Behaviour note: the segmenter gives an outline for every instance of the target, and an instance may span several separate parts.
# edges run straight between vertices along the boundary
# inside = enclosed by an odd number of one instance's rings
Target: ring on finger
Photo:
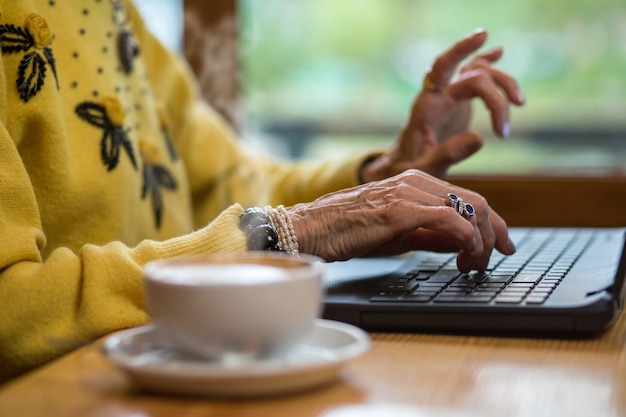
[[[460,214],[462,213],[459,211],[463,209],[463,201],[460,197],[453,193],[449,193],[447,194],[448,200],[447,198],[446,204],[451,207]]]
[[[436,92],[438,93],[442,91],[446,85],[444,83],[444,85],[436,83],[432,80],[432,72],[427,72],[422,81],[422,87],[424,91]]]
[[[472,204],[468,203],[463,203],[464,207],[464,211],[463,216],[468,219],[474,216],[475,214],[475,210]]]
[[[460,197],[453,193],[447,193],[447,199],[446,204],[454,209],[460,215],[467,219],[469,219],[475,215],[475,210],[472,204],[464,202]]]

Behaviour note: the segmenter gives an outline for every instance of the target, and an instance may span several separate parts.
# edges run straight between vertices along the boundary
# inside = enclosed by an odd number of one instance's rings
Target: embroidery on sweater
[[[0,48],[3,53],[11,54],[15,53],[26,52],[18,67],[18,74],[16,85],[21,99],[26,102],[33,98],[44,86],[46,71],[46,64],[50,66],[56,82],[57,91],[59,86],[56,68],[56,63],[51,45],[53,39],[46,20],[35,13],[28,15],[24,29],[11,24],[0,25]]]
[[[111,0],[113,7],[113,19],[119,30],[117,41],[117,46],[118,58],[120,62],[122,71],[126,74],[130,74],[133,69],[133,61],[139,54],[139,47],[128,28],[127,29],[129,18],[126,10],[120,0]]]
[[[140,140],[140,151],[144,162],[143,169],[143,184],[141,198],[145,199],[148,193],[151,192],[151,201],[153,210],[155,217],[156,228],[159,229],[162,221],[163,201],[160,187],[170,190],[176,190],[178,186],[176,180],[166,167],[157,162],[158,156],[158,151],[153,145],[146,140]]]
[[[176,161],[178,159],[178,155],[171,138],[170,133],[171,120],[167,109],[165,105],[160,101],[157,105],[157,111],[158,113],[161,131],[163,135],[167,147],[168,153],[172,161]]]
[[[103,135],[101,139],[101,158],[108,171],[112,170],[118,165],[120,154],[120,149],[124,149],[128,155],[134,168],[137,169],[137,164],[132,145],[127,136],[129,130],[124,130],[123,124],[125,116],[125,112],[119,100],[110,97],[106,97],[99,103],[87,101],[81,103],[76,106],[75,111],[78,116],[90,124],[103,130]]]

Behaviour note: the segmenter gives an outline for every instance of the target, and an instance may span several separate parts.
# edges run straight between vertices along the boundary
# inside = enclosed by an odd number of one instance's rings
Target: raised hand
[[[451,166],[465,159],[480,149],[484,139],[477,133],[468,131],[471,118],[471,101],[475,98],[482,99],[490,113],[493,131],[500,137],[507,137],[510,131],[509,105],[524,105],[525,99],[515,79],[493,66],[504,53],[501,47],[476,55],[461,67],[463,62],[483,45],[487,38],[487,33],[483,30],[479,30],[457,42],[457,43],[438,57],[424,79],[423,88],[413,104],[408,122],[402,131],[397,141],[387,154],[380,156],[363,167],[361,177],[364,181],[377,180],[395,175],[407,169],[415,168],[423,170],[438,177],[443,177]]]

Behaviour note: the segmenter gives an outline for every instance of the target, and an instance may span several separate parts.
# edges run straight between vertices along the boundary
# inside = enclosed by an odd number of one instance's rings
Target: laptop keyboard
[[[593,238],[593,231],[555,230],[533,229],[516,239],[517,252],[507,257],[494,250],[487,271],[466,274],[460,273],[456,266],[456,254],[433,254],[410,270],[391,282],[387,281],[377,289],[378,294],[370,298],[371,301],[388,302],[392,301],[424,303],[543,304],[565,277],[584,251],[590,244]]]

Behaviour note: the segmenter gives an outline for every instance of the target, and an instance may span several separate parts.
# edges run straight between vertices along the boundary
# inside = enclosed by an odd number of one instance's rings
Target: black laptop
[[[382,258],[361,258],[329,263],[323,317],[353,324],[367,330],[390,332],[411,332],[563,337],[595,335],[610,326],[622,309],[625,292],[624,285],[626,271],[625,228],[598,229],[582,228],[513,228],[509,231],[518,251],[513,255],[505,256],[494,251],[487,272],[463,274],[456,269],[456,255],[426,252],[415,252],[396,257]]]

